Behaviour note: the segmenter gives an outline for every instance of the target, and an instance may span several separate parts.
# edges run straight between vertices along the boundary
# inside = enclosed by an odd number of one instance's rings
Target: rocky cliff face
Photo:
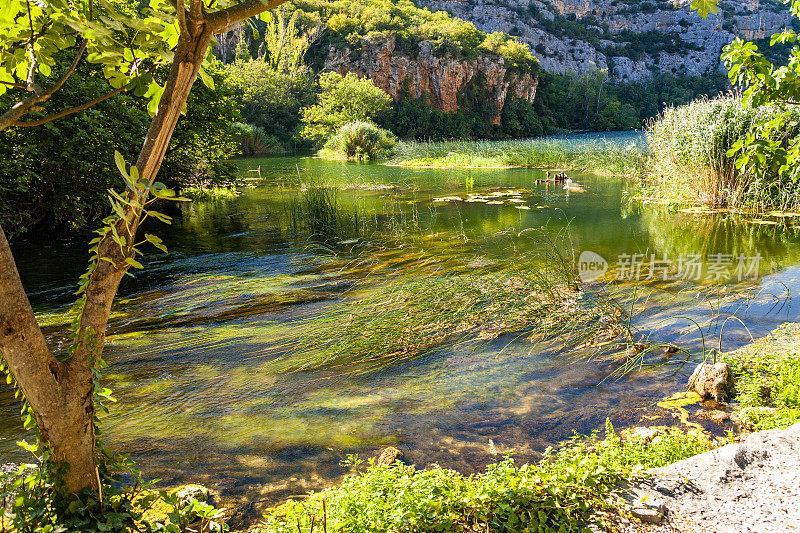
[[[752,40],[766,37],[788,25],[791,19],[787,7],[776,0],[721,0],[719,13],[702,20],[690,7],[691,0],[420,0],[421,5],[434,10],[443,10],[472,23],[485,32],[501,31],[517,36],[531,46],[545,71],[560,73],[571,71],[580,73],[593,68],[608,69],[610,77],[617,81],[643,80],[659,72],[680,75],[702,75],[722,68],[719,57],[723,46],[738,36]]]
[[[472,83],[480,83],[496,106],[496,113],[491,120],[499,125],[502,110],[509,93],[531,102],[534,100],[538,83],[537,75],[530,73],[520,73],[515,69],[507,68],[502,57],[486,53],[472,59],[457,58],[447,55],[439,57],[433,53],[431,43],[424,40],[418,44],[418,51],[413,57],[398,48],[395,36],[362,39],[359,49],[330,47],[323,69],[343,74],[351,72],[361,77],[369,77],[379,87],[398,100],[406,88],[412,97],[417,98],[426,95],[430,103],[439,109],[448,112],[458,110],[458,93]]]

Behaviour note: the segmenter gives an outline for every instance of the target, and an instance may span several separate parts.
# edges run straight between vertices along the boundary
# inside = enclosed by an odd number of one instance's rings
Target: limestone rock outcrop
[[[730,444],[651,471],[652,477],[628,488],[626,498],[635,507],[637,501],[663,504],[667,516],[672,519],[675,515],[692,520],[692,531],[715,531],[719,533],[757,532],[762,533],[783,533],[797,530],[800,525],[796,506],[800,500],[800,422],[783,430],[770,430],[751,434],[744,442]]]
[[[506,66],[503,58],[486,52],[470,59],[457,58],[447,54],[441,56],[434,53],[430,42],[424,41],[417,44],[418,50],[412,57],[398,46],[395,36],[364,38],[357,50],[349,47],[342,48],[331,45],[322,70],[336,72],[340,74],[353,73],[361,77],[369,77],[379,87],[398,100],[406,89],[414,99],[424,95],[433,106],[445,112],[458,110],[458,94],[471,83],[480,83],[495,106],[492,122],[499,124],[503,108],[510,93],[530,102],[534,100],[539,78],[531,72],[520,72],[516,69]]]
[[[610,78],[615,81],[639,81],[652,77],[654,73],[702,75],[723,69],[720,59],[721,48],[738,36],[749,40],[767,37],[790,24],[791,17],[786,6],[762,0],[720,0],[718,13],[703,19],[690,8],[691,0],[652,0],[640,2],[620,2],[616,0],[421,0],[420,4],[433,10],[443,10],[464,20],[473,22],[480,30],[488,32],[501,31],[514,35],[530,46],[545,71],[559,73],[571,71],[581,73],[594,68],[608,69]]]

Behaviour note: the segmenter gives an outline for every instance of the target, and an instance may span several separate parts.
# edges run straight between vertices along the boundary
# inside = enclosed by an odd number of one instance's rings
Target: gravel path
[[[666,507],[670,528],[685,533],[699,532],[708,533],[781,533],[800,532],[800,422],[784,430],[771,430],[751,434],[744,442],[732,444],[653,470],[653,477],[631,489],[639,495],[647,494],[650,502],[661,501]],[[657,531],[667,525],[662,524],[646,531]]]

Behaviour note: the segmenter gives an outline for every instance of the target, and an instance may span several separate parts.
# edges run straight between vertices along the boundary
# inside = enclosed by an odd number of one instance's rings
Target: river
[[[110,322],[104,379],[118,401],[102,420],[106,445],[130,453],[147,477],[159,477],[167,484],[200,481],[235,497],[272,501],[328,485],[347,471],[340,463],[351,453],[370,458],[385,444],[399,445],[416,464],[436,463],[468,473],[480,471],[499,452],[511,450],[523,461],[572,434],[601,428],[607,416],[621,424],[637,421],[642,409],[681,388],[689,368],[643,369],[618,379],[606,379],[619,362],[581,357],[578,350],[554,342],[534,343],[521,336],[504,336],[481,343],[445,343],[423,355],[358,373],[340,365],[288,370],[281,358],[320,314],[391,281],[457,273],[491,272],[499,262],[527,261],[528,255],[554,244],[571,257],[590,250],[610,264],[605,279],[624,278],[611,285],[619,300],[633,305],[635,322],[661,340],[679,340],[696,351],[724,340],[723,349],[732,349],[798,315],[790,300],[799,285],[800,239],[791,218],[752,223],[730,215],[708,215],[639,208],[627,200],[631,184],[624,179],[572,173],[587,192],[572,194],[559,185],[535,183],[545,172],[531,169],[417,169],[328,161],[312,157],[276,157],[238,161],[247,186],[238,198],[197,202],[173,208],[173,225],[148,225],[146,230],[162,236],[170,253],[151,252],[142,259],[145,269],[124,281]],[[24,283],[51,343],[63,345],[64,313],[86,261],[85,237],[49,237],[15,241],[14,251]],[[322,184],[337,187],[335,208],[352,224],[334,231],[297,220],[304,191]],[[3,462],[28,459],[15,443],[23,436],[17,403],[6,389],[0,397],[1,453]],[[651,256],[674,267],[646,279]],[[701,265],[693,271],[680,271],[694,255]],[[328,324],[332,340],[343,325]],[[688,318],[704,325],[702,336]]]

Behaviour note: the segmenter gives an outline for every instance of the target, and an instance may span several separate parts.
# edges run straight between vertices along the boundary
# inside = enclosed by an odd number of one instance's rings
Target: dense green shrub
[[[340,127],[349,122],[356,121],[370,121],[377,115],[390,109],[391,97],[367,78],[360,78],[351,72],[343,76],[337,73],[330,72],[319,75],[320,94],[315,104],[300,110],[305,126],[300,134],[316,146],[320,146]]]
[[[800,355],[793,353],[786,354],[757,352],[751,356],[742,356],[734,354],[725,358],[732,366],[737,382],[737,399],[740,404],[738,414],[741,420],[756,431],[777,428],[784,428],[800,420]]]
[[[68,227],[74,229],[91,225],[108,214],[107,189],[118,186],[119,175],[114,164],[114,150],[120,151],[127,160],[135,160],[150,121],[146,100],[127,93],[122,93],[83,112],[74,114],[35,128],[10,128],[0,133],[0,220],[6,233],[16,236],[30,228]],[[159,180],[174,188],[197,181],[230,181],[235,175],[235,168],[224,160],[236,151],[230,124],[239,117],[235,103],[231,100],[224,73],[216,71],[214,90],[198,83],[189,98],[185,114],[178,123],[159,174]],[[48,102],[48,108],[54,112],[88,101],[109,91],[107,83],[99,70],[82,66]],[[11,90],[0,99],[0,107],[7,108],[17,93]]]
[[[23,465],[14,471],[0,473],[0,498],[5,502],[0,529],[17,533],[46,533],[69,532],[92,533],[129,533],[133,531],[145,533],[187,533],[197,531],[220,533],[230,530],[224,522],[223,513],[208,503],[207,496],[182,494],[179,490],[157,492],[149,488],[154,482],[144,481],[139,472],[124,458],[103,457],[114,463],[110,472],[108,462],[99,465],[102,498],[88,489],[78,496],[66,494],[60,482],[61,473],[57,471],[45,453],[45,460],[37,465]],[[130,481],[123,484],[123,475]]]
[[[263,128],[255,125],[239,122],[234,122],[232,126],[235,141],[238,145],[240,150],[243,155],[273,154],[282,153],[283,149],[279,141],[276,137],[266,134]]]
[[[300,108],[313,105],[315,99],[313,77],[306,69],[296,74],[279,72],[273,69],[268,62],[262,59],[238,60],[225,66],[225,70],[229,74],[235,100],[241,110],[241,115],[245,122],[260,128],[266,137],[274,137],[286,149],[299,149],[307,147],[297,135],[302,127]]]
[[[678,77],[668,74],[660,74],[647,81],[623,83],[610,83],[606,71],[596,70],[579,75],[573,73],[561,74],[541,73],[539,86],[534,105],[537,114],[546,131],[562,130],[582,130],[605,131],[623,130],[642,127],[643,123],[659,114],[667,106],[682,105],[702,96],[715,96],[730,86],[723,74],[703,77]]]
[[[608,423],[607,437],[602,439],[597,436],[576,439],[556,453],[548,450],[542,463],[518,465],[510,458],[488,466],[484,474],[466,477],[454,471],[437,467],[422,470],[396,463],[388,468],[371,465],[364,473],[355,471],[347,476],[340,486],[312,495],[306,501],[291,501],[267,513],[259,531],[263,533],[285,533],[302,531],[333,531],[348,533],[411,531],[516,533],[522,531],[553,532],[583,532],[589,518],[600,519],[603,513],[614,510],[609,495],[615,483],[643,468],[660,466],[710,449],[715,445],[702,435],[668,431],[658,439],[647,441],[636,438],[621,440]]]
[[[366,121],[353,121],[345,124],[337,129],[333,136],[326,142],[322,154],[344,157],[348,159],[361,160],[365,159],[372,160],[382,159],[390,156],[397,140],[392,133]]]

